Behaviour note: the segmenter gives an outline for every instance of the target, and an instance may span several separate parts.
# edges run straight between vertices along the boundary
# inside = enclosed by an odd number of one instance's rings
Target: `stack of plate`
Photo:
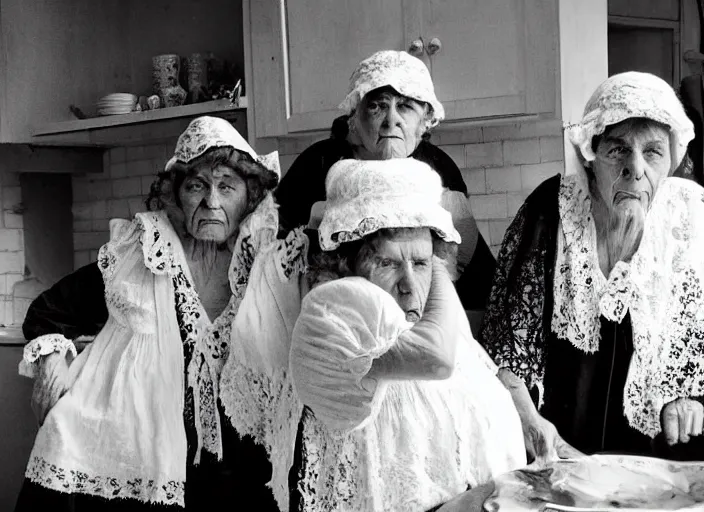
[[[110,94],[100,99],[97,104],[97,110],[99,115],[103,116],[129,113],[133,111],[135,107],[138,98],[135,95],[127,93],[113,93],[115,94]]]

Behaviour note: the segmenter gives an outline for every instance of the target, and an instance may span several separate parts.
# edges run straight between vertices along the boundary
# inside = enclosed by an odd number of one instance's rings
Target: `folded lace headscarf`
[[[442,186],[439,175],[426,164],[412,158],[398,158],[380,161],[347,159],[341,160],[331,167],[326,180],[327,200],[322,220],[318,228],[320,246],[325,251],[335,250],[343,243],[359,240],[381,229],[427,227],[431,229],[442,239],[448,242],[460,244],[462,239],[454,226],[451,214],[441,206]]]
[[[355,110],[365,95],[371,91],[388,85],[402,95],[430,105],[432,109],[430,127],[436,126],[445,116],[444,108],[435,95],[433,82],[428,69],[422,61],[406,52],[389,50],[377,52],[361,62],[351,76],[348,94],[338,108],[350,114]]]
[[[560,222],[554,283],[554,302],[551,330],[561,338],[569,340],[575,347],[586,352],[598,351],[600,340],[600,316],[620,323],[630,311],[633,330],[634,350],[624,391],[624,413],[633,427],[652,437],[660,432],[660,412],[663,406],[677,397],[704,396],[704,312],[704,295],[701,285],[704,275],[704,189],[692,182],[678,178],[662,178],[646,217],[642,242],[630,262],[618,261],[607,278],[600,270],[596,250],[596,231],[591,213],[591,201],[585,168],[581,165],[562,180],[559,200]],[[578,125],[568,128],[568,136],[584,163],[595,160],[592,141],[610,126],[631,118],[646,118],[667,126],[670,134],[671,172],[679,166],[694,135],[693,127],[673,89],[658,77],[647,73],[627,72],[610,77],[600,85],[587,103],[582,120]]]
[[[587,103],[580,123],[568,129],[568,135],[571,142],[578,150],[582,158],[589,163],[597,157],[592,148],[593,137],[603,134],[608,126],[616,124],[630,118],[644,118],[656,121],[669,127],[673,171],[677,167],[685,156],[688,144],[694,137],[694,128],[674,90],[663,80],[652,74],[640,72],[626,72],[609,77],[595,91]]]

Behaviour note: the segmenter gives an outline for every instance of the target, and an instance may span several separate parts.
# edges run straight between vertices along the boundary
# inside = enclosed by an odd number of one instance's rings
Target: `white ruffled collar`
[[[243,295],[253,259],[258,250],[274,240],[277,234],[279,225],[277,208],[271,193],[268,193],[255,210],[241,222],[239,232],[233,247],[233,253],[229,268],[229,277],[231,289],[234,295],[240,299]],[[153,273],[173,275],[178,272],[178,262],[180,254],[176,249],[180,246],[180,240],[165,211],[136,213],[136,219],[143,229],[142,244],[145,264]]]
[[[634,295],[632,282],[630,278],[631,264],[618,261],[606,279],[600,268],[598,259],[596,229],[592,212],[591,201],[587,184],[580,174],[562,178],[559,193],[559,213],[560,217],[554,278],[554,303],[552,319],[552,331],[560,338],[567,339],[577,348],[588,353],[597,352],[600,341],[600,315],[613,322],[621,322],[628,311]]]

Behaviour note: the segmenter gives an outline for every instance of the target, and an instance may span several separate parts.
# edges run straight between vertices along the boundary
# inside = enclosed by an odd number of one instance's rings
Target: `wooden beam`
[[[35,146],[24,144],[0,144],[0,172],[17,172],[21,173],[32,172],[55,173],[101,173],[103,169],[103,148],[62,148]]]

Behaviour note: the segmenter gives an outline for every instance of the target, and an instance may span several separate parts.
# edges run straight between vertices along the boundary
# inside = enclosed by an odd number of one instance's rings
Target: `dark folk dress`
[[[702,438],[693,438],[687,445],[667,446],[659,435],[654,441],[630,426],[623,412],[624,387],[633,349],[631,320],[628,314],[620,324],[601,318],[601,341],[598,351],[591,354],[579,350],[568,341],[557,337],[551,330],[553,307],[553,283],[559,222],[558,199],[561,179],[559,175],[542,183],[527,199],[507,231],[499,256],[494,283],[482,327],[481,341],[498,365],[506,366],[525,380],[537,405],[539,390],[532,376],[544,369],[542,415],[553,423],[566,441],[585,453],[610,452],[657,456],[674,459],[701,460],[704,456]]]
[[[298,156],[276,189],[275,196],[279,205],[280,225],[284,234],[297,227],[308,224],[312,206],[317,202],[325,200],[325,181],[329,170],[338,160],[354,158],[352,148],[346,140],[347,132],[347,116],[342,116],[333,123],[330,138],[313,144]],[[456,285],[457,290],[464,307],[469,310],[484,310],[488,298],[495,267],[495,259],[482,235],[478,233],[478,240],[473,256]],[[458,191],[466,195],[467,189],[459,169],[451,158],[442,150],[428,141],[423,139],[416,149],[410,156],[429,165],[440,175],[443,186],[453,191]],[[310,237],[312,252],[317,244],[317,236],[313,230]]]
[[[186,510],[250,510],[252,505],[258,510],[274,512],[278,510],[271,492],[265,484],[271,479],[271,467],[264,448],[258,445],[249,437],[241,438],[230,426],[220,406],[223,446],[223,460],[219,461],[206,450],[202,451],[200,464],[187,466],[185,493]],[[30,340],[46,334],[59,333],[72,340],[82,335],[97,335],[108,318],[103,277],[96,262],[74,272],[35,299],[29,309],[23,325],[24,337]],[[16,507],[16,512],[51,510],[55,512],[85,512],[98,510],[107,512],[184,510],[176,506],[157,505],[122,499],[110,500],[85,494],[67,494],[48,489],[25,479]],[[187,393],[184,420],[188,445],[188,462],[192,461],[197,442],[191,393]],[[189,350],[184,350],[185,368],[188,368]]]

